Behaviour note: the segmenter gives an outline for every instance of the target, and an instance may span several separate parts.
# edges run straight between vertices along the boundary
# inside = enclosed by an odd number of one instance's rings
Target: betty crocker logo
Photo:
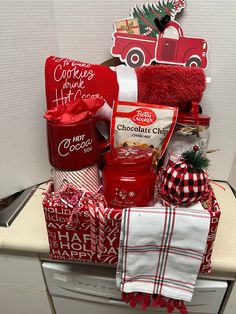
[[[151,125],[152,124],[157,120],[157,116],[156,116],[155,112],[150,109],[146,108],[139,108],[131,112],[131,120],[137,124],[143,126]]]
[[[61,141],[58,146],[58,154],[63,157],[65,157],[69,155],[71,153],[76,152],[83,151],[83,153],[87,153],[91,151],[92,149],[93,138],[86,139],[84,134],[81,135],[71,138],[66,138]]]

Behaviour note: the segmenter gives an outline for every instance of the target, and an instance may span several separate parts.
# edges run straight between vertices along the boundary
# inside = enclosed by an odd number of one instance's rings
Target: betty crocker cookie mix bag
[[[158,159],[162,157],[174,129],[177,119],[178,108],[153,104],[118,101],[114,101],[113,108],[111,130],[111,147],[126,146],[135,146],[150,147],[154,149],[154,153]]]

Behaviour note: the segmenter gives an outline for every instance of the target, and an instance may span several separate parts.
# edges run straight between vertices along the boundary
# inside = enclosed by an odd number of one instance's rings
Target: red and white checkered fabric
[[[192,298],[195,284],[205,249],[210,223],[210,215],[208,211],[203,208],[200,202],[187,206],[163,206],[157,203],[154,207],[136,208],[129,208],[123,209],[119,251],[119,255],[116,278],[117,285],[124,293],[141,292],[163,296],[169,298],[190,302]]]
[[[205,192],[207,192],[208,178],[207,173],[203,171],[199,172],[191,172],[191,166],[184,161],[180,161],[165,168],[162,173],[161,184],[161,195],[164,200],[175,203],[180,204],[188,204],[199,201],[203,197]]]

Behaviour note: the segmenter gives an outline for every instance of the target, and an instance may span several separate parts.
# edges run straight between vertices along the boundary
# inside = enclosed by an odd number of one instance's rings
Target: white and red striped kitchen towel
[[[138,208],[128,208],[123,210],[120,240],[119,257],[117,268],[117,285],[126,296],[126,300],[132,306],[131,302],[143,300],[138,293],[143,293],[151,297],[146,305],[158,304],[158,303],[157,296],[190,302],[193,294],[194,288],[206,245],[210,222],[210,216],[208,211],[203,208],[200,202],[184,207],[164,207],[158,204],[154,207]],[[158,305],[164,306],[162,301]],[[136,299],[131,300],[136,295]]]

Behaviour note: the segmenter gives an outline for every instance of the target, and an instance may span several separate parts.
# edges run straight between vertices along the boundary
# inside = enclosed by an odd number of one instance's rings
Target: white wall
[[[126,0],[40,0],[0,0],[0,89],[1,93],[0,136],[0,198],[22,189],[37,182],[46,181],[50,174],[47,158],[46,135],[42,116],[45,110],[44,81],[44,62],[46,57],[50,55],[56,55],[93,63],[100,63],[111,57],[109,53],[112,42],[113,23],[115,19],[128,17],[131,6],[143,2],[138,0],[134,1]],[[210,148],[221,148],[220,152],[211,155],[211,177],[215,179],[228,180],[235,153],[235,146],[236,130],[235,126],[236,114],[236,67],[235,62],[236,40],[236,21],[234,17],[236,8],[236,1],[187,0],[187,7],[179,19],[184,28],[186,35],[203,37],[207,39],[210,47],[209,56],[210,63],[205,73],[212,78],[212,83],[207,86],[202,103],[203,110],[212,117]]]
[[[203,97],[202,104],[204,112],[212,117],[211,126],[211,133],[210,148],[221,148],[220,152],[216,153],[210,155],[211,161],[211,177],[217,179],[228,180],[236,151],[236,65],[235,61],[236,43],[236,22],[235,18],[236,10],[236,2],[233,0],[222,1],[198,0],[199,1],[190,0],[180,21],[186,31],[186,34],[195,35],[200,35],[208,40],[209,46],[209,65],[206,71],[206,75],[212,77],[212,83],[208,85]]]

